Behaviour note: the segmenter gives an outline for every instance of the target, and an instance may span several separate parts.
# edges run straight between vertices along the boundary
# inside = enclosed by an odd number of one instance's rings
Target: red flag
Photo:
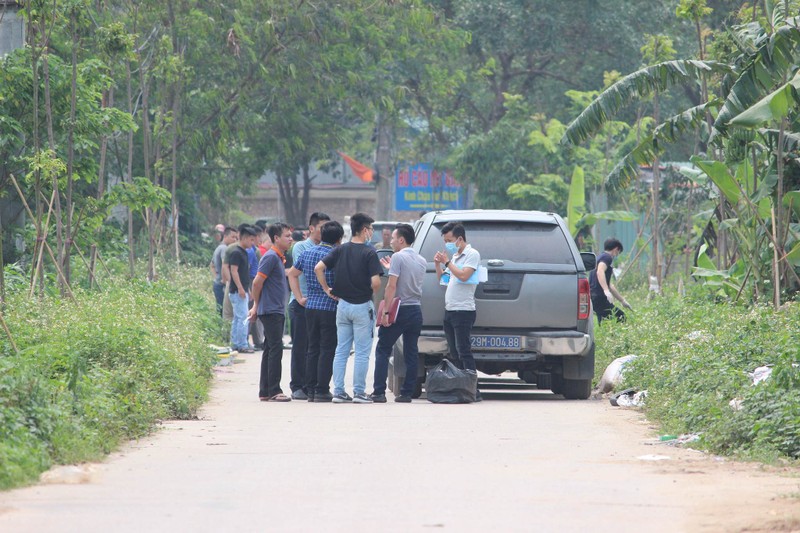
[[[339,154],[351,168],[353,172],[361,181],[369,183],[374,181],[374,170],[339,151]]]

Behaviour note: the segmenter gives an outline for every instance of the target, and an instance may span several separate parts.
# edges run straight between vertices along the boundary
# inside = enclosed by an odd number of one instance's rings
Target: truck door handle
[[[486,263],[490,266],[502,266],[504,265],[504,261],[503,260],[495,259],[491,259]]]
[[[508,294],[511,292],[509,285],[484,285],[483,290],[483,294]]]

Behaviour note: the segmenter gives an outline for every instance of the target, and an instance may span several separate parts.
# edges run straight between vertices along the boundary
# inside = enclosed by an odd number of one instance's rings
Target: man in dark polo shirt
[[[246,250],[255,242],[257,232],[253,227],[247,224],[242,224],[239,228],[239,240],[237,244],[230,252],[228,259],[230,271],[229,296],[233,311],[233,319],[231,327],[231,348],[244,353],[254,353],[248,342],[248,297],[251,287],[251,281],[248,255]]]
[[[288,292],[285,270],[285,254],[292,244],[291,229],[287,224],[277,223],[269,227],[268,233],[273,245],[261,259],[253,286],[253,298],[257,303],[250,312],[250,320],[256,320],[256,313],[263,324],[265,338],[261,364],[259,388],[259,397],[261,401],[290,401],[291,398],[283,394],[280,385],[282,367],[281,360],[283,352],[283,335]]]
[[[373,401],[365,392],[366,381],[375,323],[375,313],[372,301],[373,293],[380,289],[380,276],[383,270],[375,250],[369,243],[373,233],[372,224],[374,220],[366,214],[358,213],[351,217],[352,240],[334,249],[314,267],[316,277],[326,294],[339,300],[336,318],[338,340],[334,358],[333,369],[334,392],[332,402],[337,403],[372,403]],[[354,396],[350,397],[344,389],[344,377],[350,350],[354,344],[355,348],[353,385]],[[326,269],[335,269],[333,288],[329,286],[325,276]]]

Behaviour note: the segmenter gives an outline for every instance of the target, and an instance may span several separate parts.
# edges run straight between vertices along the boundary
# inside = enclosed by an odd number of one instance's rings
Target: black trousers
[[[259,387],[259,397],[266,398],[282,393],[280,385],[282,369],[283,339],[285,316],[281,314],[268,314],[258,316],[264,326],[265,340],[261,363]]]
[[[299,304],[295,299],[289,304],[290,328],[290,335],[292,340],[291,357],[291,376],[290,387],[293,392],[300,389],[305,389],[306,383],[306,363],[308,339],[307,330],[305,308]]]
[[[598,324],[602,322],[605,319],[614,318],[619,322],[624,322],[626,318],[625,314],[622,310],[615,306],[603,295],[602,297],[596,296],[592,296],[592,306],[598,318]]]
[[[450,354],[460,368],[475,371],[476,369],[475,361],[471,351],[471,339],[470,334],[476,318],[476,311],[445,311],[443,327]]]
[[[308,333],[308,348],[306,362],[306,389],[308,393],[321,394],[329,392],[332,375],[332,368],[337,342],[336,311],[305,309],[306,326]]]

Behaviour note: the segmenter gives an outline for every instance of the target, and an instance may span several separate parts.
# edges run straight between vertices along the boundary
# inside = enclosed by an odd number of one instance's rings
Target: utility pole
[[[379,114],[377,118],[377,145],[375,163],[378,175],[376,191],[377,196],[376,203],[376,211],[375,215],[377,220],[391,220],[392,216],[394,197],[392,193],[392,181],[394,177],[391,166],[391,133],[389,121],[385,120],[385,115]]]

